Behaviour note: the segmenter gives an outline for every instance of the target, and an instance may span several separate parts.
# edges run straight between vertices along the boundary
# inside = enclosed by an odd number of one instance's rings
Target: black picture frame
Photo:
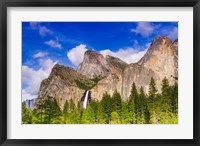
[[[200,46],[200,4],[199,0],[0,0],[0,144],[3,146],[19,146],[24,145],[31,146],[35,145],[40,146],[48,145],[49,146],[54,145],[56,146],[73,145],[73,146],[80,145],[129,145],[134,146],[138,145],[145,146],[153,146],[157,145],[162,146],[174,145],[179,146],[195,146],[200,145],[199,138],[200,126],[200,119],[199,110],[200,102],[199,98],[200,92],[199,87],[200,51],[199,52]],[[33,139],[35,140],[13,139],[7,139],[7,75],[7,8],[10,7],[66,7],[71,7],[128,7],[193,7],[193,31],[194,36],[193,59],[193,91],[194,95],[193,104],[193,114],[194,119],[193,128],[193,132],[194,138],[189,140],[185,139],[150,139],[132,140],[128,139],[124,140],[117,140],[111,139],[107,140],[103,139],[97,139],[93,140],[89,139],[83,140],[78,139],[74,140],[57,140],[53,139],[49,140],[41,140]]]

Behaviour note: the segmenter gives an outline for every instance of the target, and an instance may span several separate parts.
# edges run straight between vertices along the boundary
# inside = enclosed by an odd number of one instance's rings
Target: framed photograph
[[[165,1],[127,0],[123,1],[119,0],[110,1],[88,0],[81,1],[77,0],[51,0],[43,1],[31,0],[27,1],[21,0],[9,0],[0,2],[1,18],[0,37],[1,53],[0,66],[1,70],[0,125],[1,130],[0,142],[2,146],[19,145],[153,145],[199,145],[199,78],[199,16],[200,4],[198,0],[193,1],[185,0]]]

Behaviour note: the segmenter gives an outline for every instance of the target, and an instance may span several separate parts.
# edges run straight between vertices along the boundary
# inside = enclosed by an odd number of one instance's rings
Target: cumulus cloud
[[[45,44],[53,48],[62,49],[62,45],[58,42],[58,38],[57,40],[51,40],[44,42]]]
[[[143,57],[147,50],[148,49],[146,49],[142,51],[136,51],[136,49],[132,48],[129,48],[125,49],[119,49],[118,51],[114,52],[108,49],[100,51],[101,54],[105,56],[108,55],[109,55],[119,58],[125,62],[129,64],[129,63],[133,63],[137,62]]]
[[[154,30],[158,28],[160,26],[156,26],[149,22],[138,22],[136,28],[135,29],[131,29],[131,32],[134,32],[143,36],[143,37],[147,37],[154,33]]]
[[[39,52],[35,54],[34,53],[33,58],[41,58],[46,56],[47,54],[48,56],[48,52]]]
[[[30,99],[35,98],[37,97],[41,81],[49,76],[50,73],[53,67],[53,66],[57,63],[50,59],[46,59],[48,60],[41,59],[40,61],[39,59],[40,65],[41,67],[37,70],[28,66],[24,65],[22,67],[22,81],[25,86],[26,84],[26,86],[22,91],[22,100]]]
[[[27,91],[23,89],[22,92],[22,101],[29,100],[37,98],[37,95],[35,94],[31,94],[27,92]]]
[[[74,47],[76,48],[72,48],[68,53],[67,51],[67,56],[72,63],[73,65],[77,66],[82,62],[84,54],[88,49],[87,50],[86,45],[82,44],[79,44],[81,45]]]
[[[41,23],[35,22],[30,22],[30,25],[31,29],[35,30],[39,30],[38,31],[41,37],[42,36],[46,36],[48,34],[52,34],[53,32],[49,29],[46,27],[41,25]]]

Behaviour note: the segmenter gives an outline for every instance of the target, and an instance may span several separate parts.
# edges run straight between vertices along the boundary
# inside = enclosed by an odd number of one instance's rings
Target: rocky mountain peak
[[[54,74],[64,70],[65,71],[69,74],[73,74],[77,72],[73,69],[74,68],[63,66],[65,65],[55,64],[53,68],[52,67],[52,71],[50,75],[51,76],[52,75],[56,75]]]
[[[178,42],[178,40],[175,40],[173,43],[168,37],[164,36],[157,36],[152,42],[148,50],[144,56],[142,57],[138,63],[141,65],[146,63],[153,59],[153,60],[154,60],[154,63],[157,61],[155,60],[154,59],[160,60],[164,60],[163,59],[162,57],[159,56],[165,56],[164,58],[166,58],[168,56],[172,56],[174,55],[174,51],[172,47],[172,46],[177,44]]]
[[[78,73],[77,71],[70,67],[66,67],[62,65],[56,64],[52,69],[52,71],[49,77],[48,78],[43,80],[40,86],[40,88],[38,96],[41,97],[45,98],[48,96],[54,97],[62,109],[67,98],[68,99],[73,99],[74,101],[78,101],[79,99],[85,91],[90,89],[97,84],[96,83],[96,82],[87,78],[87,77],[83,75]]]
[[[171,39],[165,36],[159,36],[155,37],[152,43],[152,45],[158,44],[156,45],[161,44],[165,44],[172,43]]]
[[[83,62],[88,63],[100,63],[104,58],[105,57],[101,54],[96,52],[97,51],[91,50],[89,50],[84,53],[84,57]]]
[[[106,55],[105,58],[108,63],[111,63],[109,64],[115,68],[115,69],[120,70],[121,70],[121,71],[125,69],[125,68],[128,64],[120,59],[119,58],[108,55]]]
[[[120,74],[119,73],[119,71],[121,71],[125,68],[127,64],[118,58],[108,55],[105,57],[101,54],[93,50],[89,50],[85,52],[83,61],[82,62],[78,67],[77,72],[85,76],[86,76],[91,79],[101,76],[99,77],[105,77],[110,73]]]
[[[155,72],[160,79],[159,83],[165,76],[172,82],[173,81],[175,80],[170,78],[173,75],[177,75],[178,67],[178,60],[177,56],[178,48],[178,40],[176,40],[173,42],[168,38],[164,36],[157,36],[153,41],[145,55],[142,57],[138,63],[140,65],[145,67],[146,68],[150,69]]]
[[[110,72],[109,68],[109,64],[108,66],[107,62],[102,54],[98,53],[93,50],[89,50],[85,52],[83,61],[82,62],[78,67],[77,72],[81,74],[86,76],[91,79],[96,77],[101,76],[103,77]]]

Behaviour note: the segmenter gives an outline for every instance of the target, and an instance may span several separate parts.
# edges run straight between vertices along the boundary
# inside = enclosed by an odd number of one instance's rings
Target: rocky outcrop
[[[60,65],[55,65],[48,79],[43,80],[41,84],[39,93],[39,97],[45,97],[50,96],[55,97],[62,109],[66,100],[71,98],[75,101],[79,101],[82,96],[86,90],[90,90],[92,98],[100,100],[105,91],[112,95],[116,89],[121,95],[123,99],[127,99],[130,95],[131,87],[134,81],[138,89],[143,86],[146,93],[148,92],[148,86],[150,82],[151,77],[153,77],[156,83],[158,91],[162,90],[161,89],[161,84],[164,77],[168,78],[171,85],[177,79],[178,73],[178,39],[173,42],[168,38],[163,36],[159,36],[154,39],[148,50],[144,56],[136,63],[128,64],[124,62],[118,58],[108,55],[104,57],[103,55],[92,50],[87,51],[85,52],[83,61],[78,67],[77,71],[71,68]]]
[[[130,64],[124,71],[122,79],[122,87],[121,92],[120,92],[123,99],[127,99],[130,96],[131,88],[134,81],[136,85],[138,90],[141,86],[143,87],[145,92],[148,93],[148,89],[151,77],[153,77],[156,82],[159,78],[154,71],[148,68],[146,68],[136,63],[134,64]]]
[[[102,98],[103,94],[107,92],[108,93],[111,95],[113,94],[116,89],[118,92],[121,91],[122,86],[122,82],[121,77],[122,79],[122,73],[121,75],[117,75],[112,73],[113,74],[110,74],[105,78],[98,82],[98,84],[91,89],[91,94],[92,98],[94,98],[100,100]]]
[[[92,91],[92,97],[97,98],[99,98],[98,99],[102,97],[103,93],[107,92],[112,95],[116,89],[119,93],[120,93],[123,99],[127,99],[129,97],[131,90],[132,84],[134,81],[137,86],[138,90],[142,85],[146,93],[148,93],[150,80],[152,76],[153,77],[156,83],[157,88],[160,93],[161,89],[161,84],[164,77],[167,77],[171,85],[172,84],[173,84],[178,74],[178,39],[173,42],[168,38],[163,36],[159,36],[154,39],[148,50],[138,63],[130,64],[129,65],[122,68],[122,72],[116,76],[112,74],[107,77],[99,82],[91,91]]]
[[[54,97],[57,101],[60,107],[63,108],[66,100],[72,99],[76,102],[80,99],[85,91],[86,90],[90,89],[96,84],[95,82],[80,74],[78,72],[71,68],[56,64],[53,68],[49,78],[46,79],[42,81],[39,92],[39,95],[37,96],[45,98],[48,96]]]
[[[117,74],[121,73],[123,70],[127,65],[128,64],[124,62],[118,58],[113,57],[108,55],[105,57],[103,55],[92,50],[90,50],[85,52],[83,61],[78,67],[77,72],[81,74],[86,76],[91,79],[98,77],[102,77],[103,78],[107,76],[112,73]]]
[[[83,61],[78,67],[78,68],[77,72],[83,75],[88,76],[86,77],[93,79],[91,78],[100,77],[98,76],[104,77],[108,75],[106,74],[109,74],[111,70],[110,71],[110,67],[103,55],[96,52],[92,50],[90,50],[85,52]]]
[[[141,59],[138,63],[140,65],[146,68],[150,69],[154,71],[158,77],[157,83],[160,83],[163,78],[165,77],[169,79],[170,83],[173,83],[174,81],[174,77],[177,77],[178,73],[178,44],[177,40],[173,42],[168,38],[163,36],[158,36],[160,37],[156,37],[153,42],[150,46],[146,54]]]

